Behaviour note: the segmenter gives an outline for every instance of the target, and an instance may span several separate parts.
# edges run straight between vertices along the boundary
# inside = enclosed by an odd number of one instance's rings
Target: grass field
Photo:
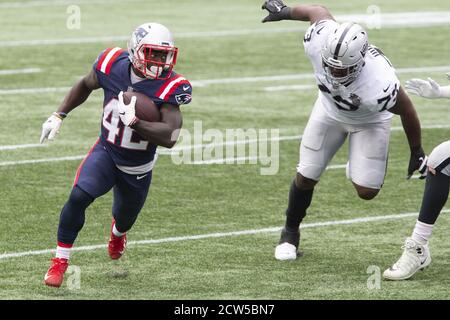
[[[194,82],[193,103],[183,108],[184,128],[193,130],[195,121],[202,121],[204,131],[212,128],[224,131],[231,128],[278,129],[281,137],[301,135],[317,94],[316,89],[267,91],[266,87],[315,84],[312,78],[271,80],[266,77],[312,73],[312,69],[304,54],[301,40],[307,24],[290,21],[262,25],[261,1],[252,0],[80,1],[0,1],[0,108],[2,115],[0,146],[0,299],[353,299],[449,299],[450,249],[448,238],[450,218],[444,214],[439,218],[430,244],[433,260],[431,267],[405,282],[382,282],[379,289],[368,289],[368,266],[377,266],[382,271],[399,257],[404,239],[412,231],[416,218],[415,214],[365,221],[351,220],[419,212],[424,183],[419,180],[405,180],[409,151],[399,118],[394,117],[388,170],[384,186],[378,197],[370,202],[360,200],[340,167],[326,172],[316,190],[302,233],[303,257],[294,262],[280,263],[272,257],[280,234],[274,228],[283,226],[288,191],[298,159],[298,140],[280,141],[279,172],[275,175],[260,175],[260,164],[173,165],[169,155],[161,155],[155,168],[149,199],[128,236],[129,241],[161,240],[145,243],[130,244],[122,260],[112,263],[104,246],[72,253],[71,264],[81,268],[81,284],[78,290],[47,288],[42,281],[53,253],[46,252],[24,255],[19,253],[55,248],[59,213],[68,196],[81,156],[87,153],[99,134],[103,93],[96,92],[64,121],[60,134],[54,142],[38,146],[42,122],[56,109],[70,86],[90,69],[99,52],[110,46],[126,47],[127,37],[137,25],[147,21],[158,21],[171,28],[180,51],[176,70]],[[431,77],[445,85],[445,71],[450,71],[449,21],[412,28],[408,25],[369,30],[370,41],[381,48],[397,68],[402,82],[413,77]],[[448,101],[413,98],[423,126],[423,144],[427,153],[450,136],[450,107]],[[87,212],[85,225],[75,246],[107,245],[111,216],[112,193],[94,201]],[[432,11],[449,16],[450,3],[440,0],[378,0],[377,4],[383,13]],[[372,1],[328,1],[323,1],[335,15],[364,14]],[[81,13],[80,29],[67,29],[68,4],[77,4]],[[330,165],[346,164],[347,148],[343,146]],[[38,69],[31,73],[10,74],[1,70],[20,70],[28,68]],[[76,160],[49,161],[49,158],[76,157]],[[328,225],[312,225],[319,222],[333,222]],[[418,67],[439,69],[406,70]],[[208,236],[215,233],[225,233],[218,237]],[[39,159],[40,163],[22,163]],[[338,223],[350,219],[350,224]]]

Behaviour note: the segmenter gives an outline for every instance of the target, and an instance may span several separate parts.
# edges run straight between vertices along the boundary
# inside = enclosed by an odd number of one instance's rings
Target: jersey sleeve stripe
[[[112,66],[114,62],[117,58],[120,55],[125,51],[121,49],[117,51],[112,57],[106,67],[106,72],[104,73],[109,74]]]
[[[170,96],[169,93],[173,92],[178,86],[182,81],[186,81],[187,80],[183,77],[179,76],[168,84],[163,91],[159,96],[160,99],[165,100],[167,96],[168,97]]]
[[[111,66],[114,61],[117,57],[123,51],[121,48],[117,47],[116,47],[112,49],[106,54],[106,51],[104,57],[104,59],[102,62],[99,70],[104,73],[108,74],[107,70],[109,71],[111,68]],[[98,65],[100,65],[100,60],[99,63]]]
[[[171,78],[168,79],[159,89],[156,93],[155,95],[158,97],[160,97],[162,100],[161,95],[164,93],[168,86],[171,86],[172,83],[178,80],[181,76],[182,75],[176,75],[175,77]]]
[[[103,62],[108,54],[113,48],[110,48],[106,49],[99,59],[99,61],[97,63],[96,69],[99,70],[100,70],[103,63]]]
[[[183,79],[175,84],[169,91],[166,95],[164,99],[165,100],[169,100],[170,96],[175,92],[180,85],[184,85],[188,84],[190,85],[189,81],[185,79]]]

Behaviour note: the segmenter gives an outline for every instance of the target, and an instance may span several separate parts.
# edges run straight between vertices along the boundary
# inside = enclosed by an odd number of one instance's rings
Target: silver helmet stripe
[[[341,48],[343,41],[345,38],[345,37],[349,31],[349,30],[356,24],[352,23],[348,25],[341,35],[341,36],[336,47],[334,54],[334,59],[336,59],[336,61],[339,57],[339,52]]]

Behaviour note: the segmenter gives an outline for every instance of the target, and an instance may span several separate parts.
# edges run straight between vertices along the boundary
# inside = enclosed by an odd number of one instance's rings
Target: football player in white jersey
[[[422,203],[419,215],[414,228],[412,235],[406,239],[403,248],[403,253],[397,262],[383,273],[383,277],[390,280],[404,280],[413,276],[417,271],[426,268],[431,262],[431,257],[428,245],[428,241],[431,236],[433,227],[440,213],[448,199],[450,187],[450,139],[437,146],[431,153],[428,160],[428,171]],[[417,79],[413,79],[406,82],[406,88],[408,92],[428,99],[445,98],[450,99],[450,86],[442,87],[432,79],[428,77],[428,81]],[[450,72],[448,76],[450,81]]]
[[[295,179],[291,185],[285,225],[281,233],[279,244],[275,250],[275,258],[279,260],[296,260],[300,237],[299,227],[311,202],[314,188],[331,159],[348,137],[349,141],[348,160],[346,174],[353,184],[359,197],[366,200],[371,200],[378,194],[383,184],[386,171],[391,119],[394,113],[400,115],[409,144],[411,153],[407,176],[409,179],[415,170],[425,169],[426,157],[421,145],[421,131],[419,119],[411,101],[401,86],[394,69],[389,61],[379,49],[369,44],[367,32],[356,23],[337,23],[327,8],[319,5],[300,5],[290,8],[280,0],[266,0],[262,8],[269,12],[262,22],[285,20],[309,21],[311,24],[306,33],[303,42],[306,55],[312,63],[319,91],[317,100],[303,134],[300,150],[300,158]]]

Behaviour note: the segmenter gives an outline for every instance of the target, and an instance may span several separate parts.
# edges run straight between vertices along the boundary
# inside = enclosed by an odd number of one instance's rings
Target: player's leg
[[[395,280],[402,280],[407,279],[414,275],[417,271],[426,267],[431,263],[431,257],[428,242],[431,236],[433,227],[449,196],[450,184],[450,141],[446,141],[434,149],[430,155],[428,162],[429,170],[427,175],[420,213],[412,234],[411,236],[406,239],[402,255],[398,261],[391,267],[385,271],[383,275],[386,279]]]
[[[351,180],[360,198],[366,200],[370,200],[376,197],[382,187],[386,173],[389,147],[390,129],[390,121],[385,123],[367,124],[363,126],[353,126],[354,130],[349,136],[349,161],[347,165],[347,178]]]
[[[100,144],[95,144],[87,156],[80,165],[77,171],[73,187],[68,200],[61,211],[57,235],[58,242],[55,257],[52,261],[52,264],[45,277],[45,284],[52,286],[59,287],[63,280],[63,275],[67,268],[71,250],[79,232],[83,227],[85,219],[85,211],[90,204],[98,197],[104,194],[110,190],[114,184],[115,178],[115,168],[114,164],[107,153]]]
[[[114,200],[112,212],[113,216],[113,220],[111,228],[111,233],[108,248],[109,255],[113,259],[118,259],[123,255],[126,245],[126,234],[132,227],[136,220],[138,215],[142,208],[146,200],[152,177],[152,170],[146,174],[132,175],[120,172],[117,183],[114,188]]]
[[[344,142],[348,133],[337,123],[327,117],[316,103],[316,105],[305,129],[300,147],[300,160],[297,170],[297,174],[295,179],[292,183],[289,193],[288,207],[286,211],[286,221],[281,233],[279,244],[276,248],[275,253],[275,258],[279,260],[291,260],[296,259],[299,245],[300,235],[299,227],[306,214],[306,212],[311,203],[314,188],[323,172],[334,155]]]

